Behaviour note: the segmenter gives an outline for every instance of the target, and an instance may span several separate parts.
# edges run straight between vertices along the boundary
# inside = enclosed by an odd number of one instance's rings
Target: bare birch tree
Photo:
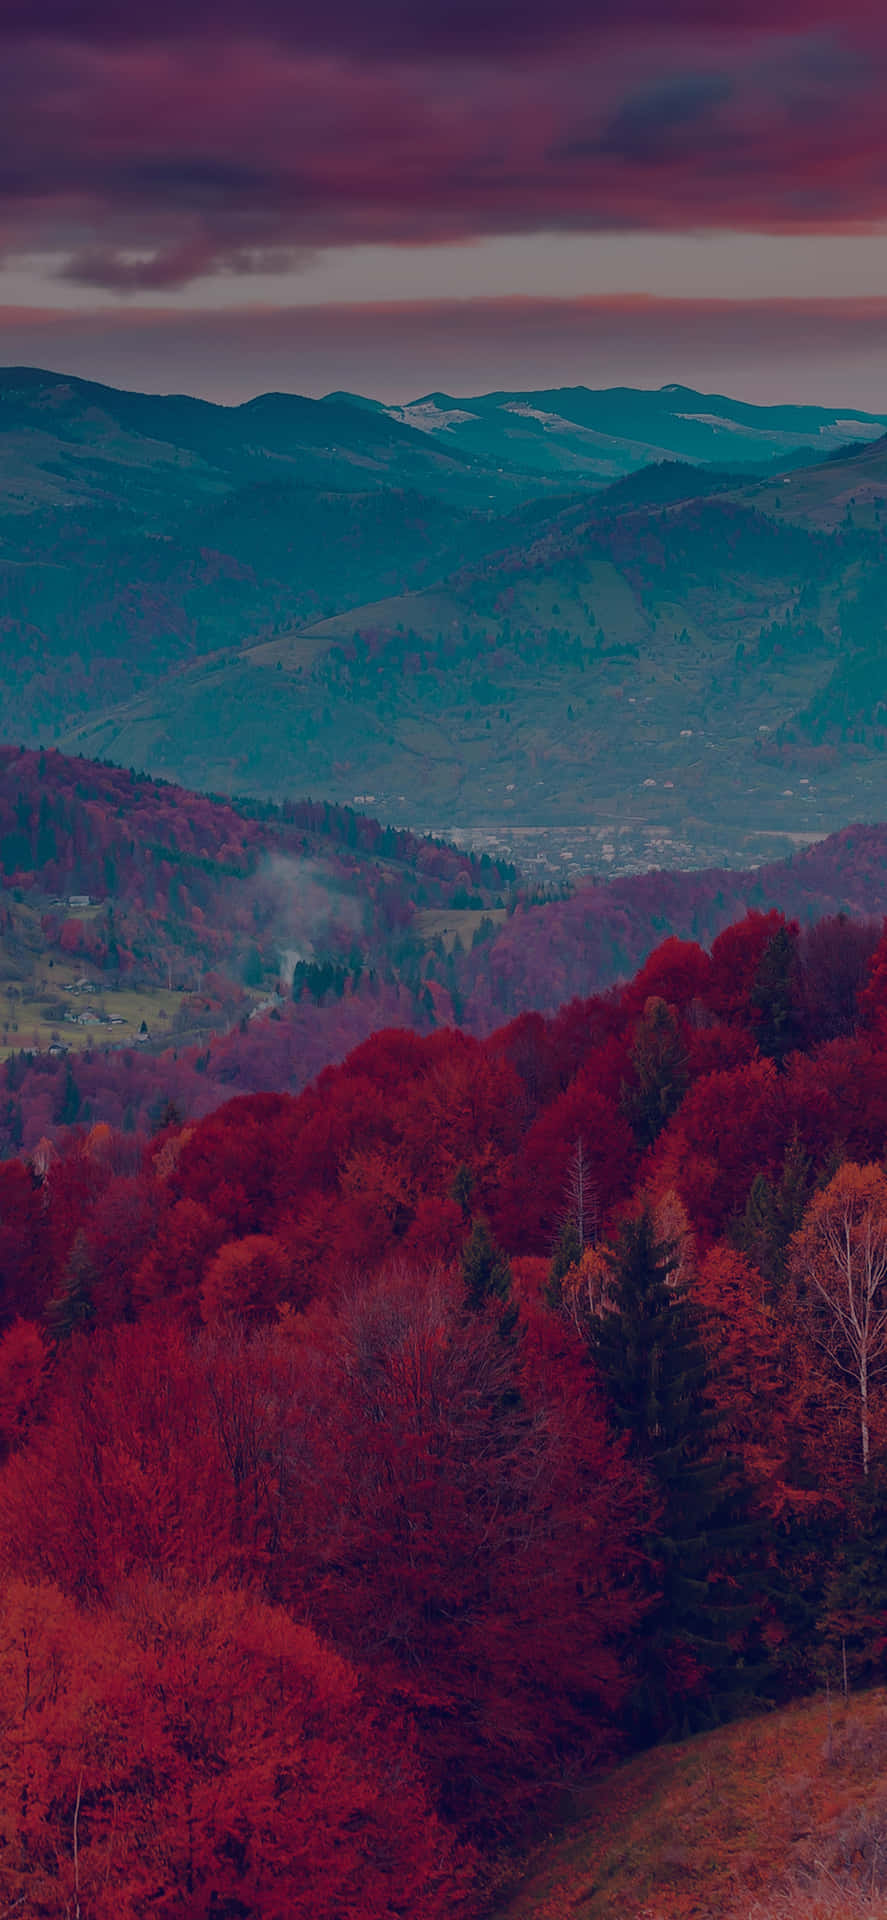
[[[863,1473],[868,1475],[870,1454],[870,1393],[873,1380],[887,1367],[887,1179],[880,1167],[847,1162],[809,1206],[802,1227],[792,1242],[792,1273],[814,1307],[814,1337],[838,1369],[853,1379],[858,1390]]]
[[[580,1257],[588,1244],[596,1245],[599,1233],[599,1213],[597,1189],[592,1179],[588,1151],[583,1138],[578,1136],[568,1166],[565,1191],[568,1204],[568,1216],[574,1223],[579,1244]]]

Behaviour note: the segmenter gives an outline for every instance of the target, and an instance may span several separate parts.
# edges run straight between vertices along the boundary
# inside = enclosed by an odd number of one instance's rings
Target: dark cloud
[[[139,0],[0,0],[0,28],[8,34],[0,64],[0,257],[43,250],[62,257],[61,276],[124,294],[180,286],[213,270],[241,273],[325,247],[377,242],[408,245],[541,230],[764,228],[774,230],[877,223],[887,217],[887,138],[882,111],[887,63],[887,25],[854,40],[853,0],[830,36],[820,0],[776,0],[766,11],[753,0],[726,31],[723,0],[626,0],[617,13],[612,0],[372,0],[331,0],[321,6],[278,0],[159,0],[150,8]]]
[[[118,177],[120,190],[152,202],[169,199],[197,206],[230,205],[232,201],[254,202],[275,188],[275,180],[272,174],[257,167],[220,155],[195,155],[185,151],[144,157],[130,161],[121,168]]]
[[[680,144],[684,146],[698,137],[702,127],[710,125],[718,109],[731,99],[736,88],[728,75],[716,73],[697,73],[677,77],[624,103],[606,127],[599,144],[599,151],[616,157],[628,163],[657,164],[671,157]]]
[[[169,291],[180,287],[218,264],[217,257],[206,242],[196,238],[191,244],[185,243],[178,247],[160,248],[154,253],[134,258],[122,249],[95,247],[73,253],[61,271],[60,278],[82,286],[128,294],[151,291]]]
[[[0,35],[47,38],[102,47],[207,36],[268,37],[290,48],[374,61],[452,57],[502,61],[572,42],[588,42],[615,31],[755,28],[773,35],[824,26],[842,30],[853,20],[866,27],[879,17],[873,0],[851,0],[841,9],[834,0],[744,0],[731,21],[723,0],[619,0],[526,0],[328,0],[320,6],[313,0],[125,0],[2,0]]]

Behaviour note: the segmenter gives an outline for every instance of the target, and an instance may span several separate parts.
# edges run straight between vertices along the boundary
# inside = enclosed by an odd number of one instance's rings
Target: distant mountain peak
[[[384,413],[388,411],[384,403],[373,398],[346,390],[335,390],[322,395],[321,404],[330,405],[345,405],[367,411],[378,413]]]

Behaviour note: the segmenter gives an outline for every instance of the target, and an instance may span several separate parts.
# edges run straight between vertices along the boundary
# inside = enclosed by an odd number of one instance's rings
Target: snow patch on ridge
[[[425,433],[435,433],[474,419],[474,414],[458,409],[443,409],[431,401],[423,401],[400,407],[390,407],[386,410],[392,418]]]

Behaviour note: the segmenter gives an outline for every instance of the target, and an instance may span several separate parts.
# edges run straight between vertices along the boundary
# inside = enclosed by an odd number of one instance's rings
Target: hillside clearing
[[[830,1708],[824,1697],[645,1753],[584,1790],[562,1835],[541,1850],[522,1884],[495,1909],[495,1920],[698,1920],[811,1920],[827,1913],[837,1920],[887,1913],[887,1690],[877,1689]]]
[[[485,921],[496,927],[507,919],[507,908],[458,909],[422,909],[415,915],[413,924],[418,935],[429,947],[439,938],[446,952],[451,954],[457,945],[466,951],[470,950],[475,936]]]

